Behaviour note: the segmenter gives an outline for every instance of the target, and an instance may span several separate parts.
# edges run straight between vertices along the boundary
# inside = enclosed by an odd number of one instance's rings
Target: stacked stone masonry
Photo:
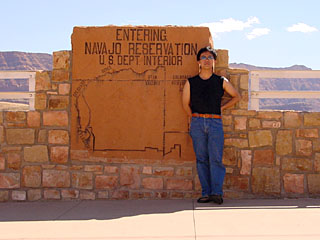
[[[93,159],[88,156],[88,151],[70,151],[71,58],[71,51],[60,51],[53,54],[53,71],[36,72],[36,92],[35,111],[23,112],[0,112],[0,201],[24,201],[90,199],[158,199],[195,198],[199,196],[201,188],[196,172],[195,160],[190,162],[172,161],[157,161],[101,158]],[[297,112],[283,111],[265,112],[248,111],[248,71],[241,69],[229,69],[228,64],[228,51],[219,49],[216,69],[217,74],[226,76],[241,94],[242,99],[234,108],[223,111],[223,122],[225,134],[225,145],[223,161],[227,170],[224,187],[225,197],[230,198],[305,197],[320,197],[320,113]]]

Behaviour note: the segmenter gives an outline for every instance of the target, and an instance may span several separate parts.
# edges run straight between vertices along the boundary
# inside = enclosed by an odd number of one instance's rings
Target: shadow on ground
[[[217,205],[213,203],[199,204],[194,200],[186,199],[188,200],[106,200],[84,201],[65,201],[43,202],[18,202],[0,203],[0,222],[21,221],[33,221],[78,220],[109,220],[149,214],[169,214],[184,211],[193,211],[210,210],[214,211],[221,210],[226,210],[230,211],[240,209],[251,209],[255,210],[260,209],[293,209],[302,208],[309,209],[320,208],[320,199],[257,199],[225,200],[224,205]]]

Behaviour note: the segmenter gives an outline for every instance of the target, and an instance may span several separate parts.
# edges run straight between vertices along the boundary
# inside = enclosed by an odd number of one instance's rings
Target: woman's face
[[[207,69],[205,70],[209,69],[213,70],[215,61],[213,56],[210,52],[206,51],[208,52],[203,52],[200,56],[200,60],[198,62],[201,67],[202,70]]]

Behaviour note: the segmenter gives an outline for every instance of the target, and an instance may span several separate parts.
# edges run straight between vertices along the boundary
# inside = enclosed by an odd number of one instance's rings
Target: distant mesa
[[[8,51],[10,52],[0,52],[0,70],[12,71],[15,70],[25,70],[29,71],[44,70],[52,70],[52,56],[51,54],[43,53],[31,53],[12,51]]]
[[[243,63],[230,63],[229,66],[230,68],[245,69],[250,70],[248,71],[261,70],[297,70],[301,71],[312,70],[312,69],[307,67],[303,65],[295,65],[288,67],[279,68],[265,67],[261,67],[247,64]]]

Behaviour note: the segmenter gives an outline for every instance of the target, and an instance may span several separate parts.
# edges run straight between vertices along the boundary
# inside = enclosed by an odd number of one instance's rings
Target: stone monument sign
[[[180,27],[168,26],[164,27],[138,26],[107,26],[105,27],[75,27],[72,36],[72,65],[71,150],[87,150],[90,157],[97,157],[125,159],[130,163],[130,159],[188,161],[194,160],[194,156],[191,139],[188,132],[188,118],[182,108],[181,95],[183,86],[187,78],[198,73],[198,65],[196,61],[196,53],[201,48],[212,44],[211,36],[208,27]]]

